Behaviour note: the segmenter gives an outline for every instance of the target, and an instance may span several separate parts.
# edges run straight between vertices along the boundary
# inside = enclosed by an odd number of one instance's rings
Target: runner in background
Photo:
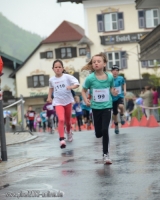
[[[113,102],[113,118],[115,126],[115,133],[118,134],[119,134],[118,119],[118,110],[120,110],[120,116],[121,124],[123,125],[125,123],[124,108],[124,96],[126,93],[126,86],[125,79],[121,76],[119,76],[119,67],[117,65],[113,65],[112,68],[112,72],[114,79],[114,86],[117,91],[118,91],[118,95],[116,96],[112,96]]]
[[[80,97],[79,96],[75,96],[75,105],[74,103],[73,108],[75,111],[77,120],[79,131],[81,131],[81,126],[83,125],[82,118],[83,114],[82,109],[82,103],[80,101]]]
[[[60,147],[65,149],[66,145],[64,134],[64,125],[66,125],[66,132],[69,143],[73,140],[72,136],[71,127],[71,117],[72,107],[72,103],[74,103],[73,94],[72,96],[71,90],[79,87],[79,82],[74,76],[67,74],[63,74],[64,70],[63,63],[61,60],[55,60],[52,68],[55,74],[55,76],[49,79],[49,92],[47,102],[52,102],[51,96],[53,95],[54,97],[53,104],[55,106],[57,117],[58,115],[58,131],[59,133]]]
[[[82,100],[82,108],[84,120],[84,122],[87,126],[87,130],[90,130],[91,128],[90,120],[90,116],[91,108],[85,104],[84,100]],[[88,100],[90,98],[89,94],[89,90],[87,90],[86,96]]]
[[[54,106],[52,105],[52,101],[51,103],[47,102],[43,107],[43,111],[44,109],[47,113],[48,122],[48,126],[50,129],[50,133],[54,133],[55,131],[55,120],[56,116]]]
[[[76,113],[74,109],[73,108],[74,104],[73,102],[72,109],[72,113],[71,122],[72,128],[75,132],[76,130],[77,122]]]
[[[46,111],[45,112],[42,108],[42,112],[40,114],[41,122],[43,123],[41,123],[43,128],[43,132],[47,131],[46,130],[46,124],[47,120]]]
[[[26,115],[29,121],[29,128],[32,133],[34,126],[33,128],[34,124],[34,119],[36,114],[34,110],[33,110],[31,106],[30,106],[28,110]]]

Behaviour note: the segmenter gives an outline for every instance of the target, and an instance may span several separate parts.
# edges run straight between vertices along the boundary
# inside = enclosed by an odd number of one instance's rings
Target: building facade
[[[91,54],[92,56],[100,52],[103,52],[107,55],[108,61],[107,69],[110,70],[112,65],[115,64],[119,65],[121,71],[125,76],[127,80],[140,80],[143,73],[147,73],[151,74],[154,73],[153,67],[157,64],[160,66],[159,57],[156,57],[156,59],[151,59],[148,57],[141,62],[139,54],[140,52],[139,44],[138,42],[152,31],[160,22],[160,9],[156,6],[151,8],[147,10],[141,9],[136,10],[135,4],[134,0],[95,0],[57,0],[57,2],[70,2],[83,3],[84,8],[85,22],[85,28],[86,34],[94,44],[91,47]]]

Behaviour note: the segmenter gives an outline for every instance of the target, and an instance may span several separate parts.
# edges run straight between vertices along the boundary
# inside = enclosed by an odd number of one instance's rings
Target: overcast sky
[[[5,16],[11,21],[13,22],[24,29],[40,35],[44,37],[45,37],[51,34],[63,20],[65,20],[78,24],[83,28],[84,28],[84,19],[83,6],[82,4],[68,3],[61,3],[61,5],[57,3],[56,4],[57,0],[0,0],[0,12]]]

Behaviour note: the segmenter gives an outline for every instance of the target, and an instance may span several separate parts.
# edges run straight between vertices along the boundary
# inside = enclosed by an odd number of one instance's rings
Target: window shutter
[[[47,53],[45,52],[41,52],[40,55],[41,60],[42,59],[47,57]]]
[[[27,82],[28,88],[32,88],[33,86],[33,77],[31,76],[29,77],[27,77]]]
[[[120,30],[124,30],[124,20],[123,13],[118,13],[118,29]]]
[[[138,12],[138,16],[139,24],[139,28],[145,28],[145,11],[143,10],[139,11]]]
[[[80,81],[79,76],[79,72],[74,72],[73,76],[78,79],[79,83]]]
[[[97,20],[98,32],[104,32],[104,23],[103,16],[104,15],[101,14],[97,15]]]
[[[49,77],[50,79],[49,75],[44,75],[44,86],[49,86]]]
[[[72,49],[72,57],[77,57],[77,48],[75,47],[70,48]]]
[[[141,62],[142,68],[144,68],[148,67],[148,61],[143,61]]]
[[[57,49],[55,49],[56,57],[56,59],[61,59],[61,48]]]
[[[122,51],[121,54],[121,69],[126,69],[127,67],[127,60],[126,51]]]

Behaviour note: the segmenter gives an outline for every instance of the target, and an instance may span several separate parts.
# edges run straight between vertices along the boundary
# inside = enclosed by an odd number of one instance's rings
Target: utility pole
[[[137,43],[137,52],[138,64],[139,78],[139,84],[141,92],[142,90],[142,84],[141,79],[141,75],[140,66],[141,68],[140,63],[139,51],[139,47]]]
[[[0,130],[1,146],[1,155],[2,161],[7,161],[7,157],[6,142],[5,132],[4,123],[3,112],[2,99],[3,93],[2,95],[1,86],[1,76],[3,75],[2,71],[3,67],[3,63],[2,60],[0,60],[1,61],[0,66],[1,64],[0,69],[1,67],[0,74]],[[1,56],[0,58],[1,59]]]

